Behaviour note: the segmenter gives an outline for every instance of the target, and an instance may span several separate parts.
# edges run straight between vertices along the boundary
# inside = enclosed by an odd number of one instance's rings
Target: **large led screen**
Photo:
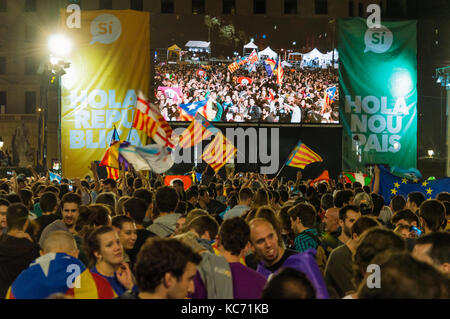
[[[313,25],[305,21],[287,23],[281,19],[254,17],[246,17],[247,23],[236,17],[212,17],[208,16],[180,17],[173,23],[169,22],[171,15],[152,15],[152,30],[160,30],[153,39],[152,46],[153,63],[152,102],[159,107],[161,113],[167,121],[191,121],[198,112],[212,122],[297,123],[335,124],[339,122],[338,52],[334,48],[337,44],[328,20],[315,21]],[[167,28],[157,28],[158,21],[164,18]],[[266,21],[266,27],[261,26],[261,21]],[[299,30],[295,31],[297,25]]]

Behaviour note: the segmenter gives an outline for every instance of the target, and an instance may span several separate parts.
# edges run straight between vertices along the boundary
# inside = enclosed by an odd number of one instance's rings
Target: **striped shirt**
[[[319,235],[316,229],[312,228],[310,228],[305,230],[296,237],[294,241],[295,249],[299,252],[303,252],[307,250],[312,248],[317,249],[318,245],[318,244],[315,239],[314,241],[314,236],[318,238],[319,238]]]

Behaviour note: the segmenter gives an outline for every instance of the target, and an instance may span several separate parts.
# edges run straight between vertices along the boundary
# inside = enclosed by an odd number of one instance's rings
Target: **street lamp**
[[[57,92],[58,96],[57,98],[58,106],[57,104],[58,127],[57,135],[58,139],[58,158],[61,163],[61,114],[60,116],[61,108],[61,76],[67,73],[64,70],[70,67],[70,63],[66,62],[69,54],[72,50],[72,41],[63,34],[53,34],[48,39],[49,63],[47,63],[50,78],[50,82],[52,85],[56,79],[57,81]],[[47,134],[48,112],[48,105],[45,105],[44,110],[45,111],[44,118],[44,123],[43,127],[44,131],[44,168],[47,169]]]
[[[50,52],[55,56],[61,58],[65,57],[71,52],[72,48],[72,43],[67,37],[62,34],[56,34],[51,36],[50,36],[48,40],[48,47]]]

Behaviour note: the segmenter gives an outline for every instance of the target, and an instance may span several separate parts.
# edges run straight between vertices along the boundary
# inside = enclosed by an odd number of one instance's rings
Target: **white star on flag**
[[[37,259],[36,259],[35,263],[34,263],[30,265],[34,265],[39,264],[45,276],[47,277],[48,275],[49,270],[51,261],[55,259],[56,257],[56,253],[49,253],[42,256]]]

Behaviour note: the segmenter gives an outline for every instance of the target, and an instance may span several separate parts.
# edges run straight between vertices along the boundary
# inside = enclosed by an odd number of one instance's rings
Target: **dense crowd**
[[[256,173],[230,174],[224,178],[205,169],[200,183],[194,182],[186,191],[181,180],[175,180],[172,186],[164,186],[162,176],[148,178],[139,173],[122,171],[119,180],[99,180],[94,162],[91,167],[92,174],[82,179],[52,181],[33,172],[32,178],[21,175],[0,181],[0,298],[130,298],[135,299],[196,298],[200,299],[315,298],[449,298],[450,238],[448,227],[450,208],[450,193],[442,193],[427,201],[421,192],[410,193],[407,197],[393,196],[388,207],[378,192],[356,182],[351,184],[340,181],[322,182],[312,185],[298,173],[296,180],[282,181],[275,179],[269,180]],[[71,277],[73,267],[79,267],[78,276]],[[374,273],[373,264],[381,269]]]
[[[185,120],[178,105],[191,103],[208,99],[207,109],[208,119],[212,121],[231,122],[260,122],[301,123],[339,123],[338,99],[339,91],[335,92],[335,99],[328,107],[324,107],[324,94],[325,90],[338,84],[338,75],[335,69],[323,69],[311,68],[297,69],[285,68],[282,85],[277,84],[275,75],[269,77],[264,67],[259,65],[254,72],[249,72],[243,67],[231,74],[225,64],[217,64],[209,65],[203,69],[197,65],[179,64],[166,64],[156,67],[154,82],[154,103],[158,105],[164,118],[168,121],[180,121]],[[157,89],[161,87],[182,88],[182,97],[167,97],[162,90]],[[251,81],[238,81],[240,77],[248,77]]]

